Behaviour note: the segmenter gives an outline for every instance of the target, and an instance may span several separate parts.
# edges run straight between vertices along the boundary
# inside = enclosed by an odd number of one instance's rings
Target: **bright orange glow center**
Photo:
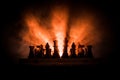
[[[67,23],[66,25],[67,21],[67,15],[68,17],[67,12],[67,10],[63,8],[59,7],[58,7],[54,9],[53,8],[52,15],[52,21],[51,19],[54,35],[55,33],[56,40],[58,41],[58,45],[59,53],[60,57],[61,57],[63,53],[64,43],[64,39],[66,35],[66,29]]]

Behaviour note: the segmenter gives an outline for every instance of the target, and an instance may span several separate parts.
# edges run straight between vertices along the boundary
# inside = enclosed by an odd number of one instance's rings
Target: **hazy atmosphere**
[[[69,52],[72,42],[75,42],[76,46],[79,43],[85,45],[92,45],[93,47],[92,49],[94,58],[114,58],[113,54],[117,55],[117,49],[116,45],[118,40],[117,41],[118,31],[118,23],[117,10],[114,10],[118,8],[117,6],[112,7],[114,6],[111,5],[116,3],[112,2],[94,2],[70,0],[62,0],[58,1],[56,0],[52,0],[46,1],[48,0],[41,0],[43,1],[35,2],[27,2],[3,3],[7,5],[7,7],[5,6],[2,10],[2,15],[1,21],[2,19],[2,24],[0,28],[2,36],[1,38],[2,40],[2,48],[3,52],[1,52],[0,57],[2,62],[4,63],[15,62],[15,63],[21,58],[27,58],[29,53],[29,46],[32,45],[36,46],[37,45],[43,44],[44,45],[44,47],[47,42],[50,44],[50,48],[51,48],[53,52],[53,41],[57,39],[58,43],[59,55],[61,56],[63,52],[64,38],[68,38],[68,52]]]

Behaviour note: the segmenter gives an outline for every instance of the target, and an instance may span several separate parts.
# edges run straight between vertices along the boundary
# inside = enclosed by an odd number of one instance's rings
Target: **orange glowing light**
[[[77,48],[79,42],[86,45],[89,44],[93,44],[98,42],[96,41],[100,41],[99,39],[100,37],[98,33],[93,24],[93,19],[87,15],[85,15],[86,17],[83,16],[83,17],[72,18],[70,22],[69,27],[67,26],[68,24],[68,17],[70,17],[68,13],[68,9],[62,6],[58,7],[52,8],[50,15],[51,18],[50,19],[49,28],[46,27],[46,25],[42,25],[42,20],[38,17],[34,15],[28,14],[25,17],[25,25],[27,28],[27,30],[22,32],[22,36],[23,40],[24,40],[30,45],[34,45],[34,46],[38,45],[43,44],[44,47],[46,43],[49,43],[52,53],[50,54],[53,55],[54,48],[53,45],[53,41],[56,40],[57,40],[58,44],[59,56],[61,57],[63,53],[64,45],[64,40],[66,36],[69,40],[68,41],[68,55],[70,55],[70,49],[73,42],[75,42]],[[66,34],[67,30],[68,32],[69,31],[67,36]],[[92,40],[97,39],[94,41]]]
[[[44,44],[44,45],[48,42],[50,46],[50,47],[52,50],[53,52],[53,45],[52,40],[50,40],[51,37],[47,29],[45,29],[43,25],[42,27],[39,22],[39,21],[41,21],[34,16],[32,15],[30,16],[31,15],[27,16],[25,20],[28,30],[27,32],[23,32],[24,34],[23,39],[29,43],[31,44],[29,45],[35,45],[36,46],[37,45]]]
[[[66,35],[67,21],[68,18],[67,9],[63,7],[58,7],[54,9],[53,8],[52,15],[52,21],[51,22],[55,36],[57,41],[58,41],[58,45],[59,53],[60,57],[61,57],[63,53],[63,50],[64,46],[63,48],[64,44],[64,39]]]
[[[75,42],[78,47],[78,44],[79,42],[86,45],[88,44],[88,41],[89,40],[91,40],[91,35],[92,34],[93,37],[94,35],[92,33],[93,33],[92,30],[93,32],[92,28],[93,30],[93,25],[91,24],[92,20],[88,18],[87,19],[83,18],[82,19],[80,18],[73,20],[72,24],[71,22],[71,27],[69,35],[70,36],[68,48],[70,51],[70,49],[72,42]],[[88,40],[86,39],[88,38]]]

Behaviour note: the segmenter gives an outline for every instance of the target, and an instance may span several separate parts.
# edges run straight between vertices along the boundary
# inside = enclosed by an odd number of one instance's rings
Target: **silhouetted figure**
[[[76,51],[76,46],[74,42],[72,44],[72,48],[70,50],[71,54],[71,58],[75,58],[76,57],[76,53],[75,49]]]
[[[58,51],[57,40],[52,41],[54,42],[54,49],[53,58],[59,58],[60,57]]]
[[[44,56],[44,52],[43,45],[40,45],[39,47],[38,45],[35,51],[35,53],[37,58],[43,58]]]
[[[88,57],[92,58],[93,57],[92,52],[92,45],[88,45],[87,48],[87,53]]]
[[[78,57],[84,57],[84,52],[85,54],[84,48],[83,50],[84,45],[79,44],[78,47]]]
[[[68,54],[67,50],[68,44],[68,39],[66,37],[64,43],[64,48],[62,58],[68,58]]]
[[[34,58],[34,46],[29,46],[30,50],[28,58]]]
[[[48,43],[47,42],[45,46],[46,50],[45,58],[50,58],[51,56],[51,51],[50,47]]]

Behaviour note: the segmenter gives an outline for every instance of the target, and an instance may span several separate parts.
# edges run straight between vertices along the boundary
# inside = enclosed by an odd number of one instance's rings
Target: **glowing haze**
[[[71,21],[69,36],[69,44],[68,49],[69,51],[72,43],[73,42],[75,42],[77,46],[79,43],[82,44],[87,45],[91,44],[94,45],[92,44],[97,43],[93,41],[92,38],[94,37],[95,38],[95,36],[94,31],[96,34],[97,30],[94,30],[94,26],[95,27],[92,22],[93,22],[92,19],[92,17],[89,17],[87,14],[86,17],[82,16],[84,17],[79,17],[75,19],[73,19],[72,23]],[[96,38],[96,40],[97,40],[99,36]],[[92,42],[89,42],[90,41]]]
[[[101,37],[98,30],[95,27],[96,22],[94,16],[91,14],[85,14],[81,17],[76,17],[71,19],[73,20],[70,20],[70,24],[68,22],[68,18],[71,17],[68,12],[69,12],[68,8],[67,8],[64,6],[59,6],[51,9],[49,23],[48,23],[49,25],[43,25],[42,22],[43,22],[39,17],[39,15],[36,15],[31,12],[32,13],[27,13],[27,17],[25,14],[24,18],[24,22],[25,22],[24,26],[26,26],[26,30],[23,30],[21,34],[22,35],[22,39],[29,45],[34,45],[34,46],[38,45],[43,44],[44,47],[47,42],[48,42],[50,46],[51,50],[52,48],[52,53],[50,54],[53,54],[53,41],[56,40],[58,41],[58,46],[60,58],[62,56],[63,52],[64,45],[64,41],[65,37],[67,37],[69,41],[68,44],[68,52],[70,56],[70,54],[69,52],[72,42],[76,42],[75,43],[77,46],[79,42],[80,43],[86,45],[90,44],[95,45],[101,41],[100,39]],[[67,33],[65,32],[70,31]],[[69,24],[69,28],[68,25],[68,23]],[[49,28],[47,27],[49,26]]]
[[[42,44],[44,45],[48,42],[50,44],[50,48],[51,48],[53,52],[53,48],[52,41],[50,38],[49,30],[45,29],[44,26],[40,25],[40,19],[36,19],[38,18],[32,15],[30,15],[26,17],[25,21],[28,28],[29,29],[25,32],[23,32],[23,39],[28,43],[30,44],[28,45],[34,45],[34,46]]]
[[[57,7],[53,9],[52,12],[52,18],[51,22],[53,31],[55,35],[57,42],[58,40],[58,45],[59,53],[60,57],[61,57],[63,53],[64,39],[66,35],[66,31],[68,16],[68,10],[66,8],[62,7]]]

